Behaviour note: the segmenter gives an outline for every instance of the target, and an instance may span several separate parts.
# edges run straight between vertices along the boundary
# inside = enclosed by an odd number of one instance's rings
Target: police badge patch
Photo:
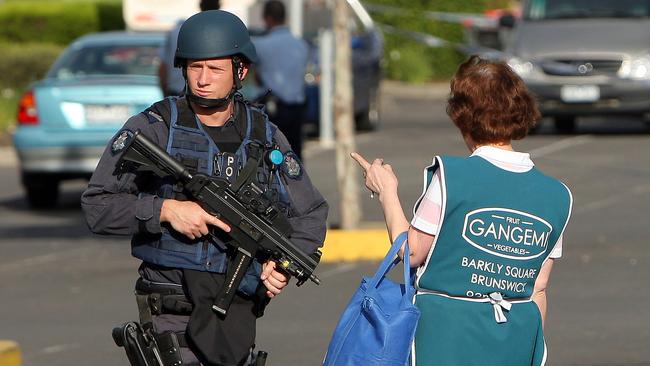
[[[115,155],[121,152],[129,143],[134,134],[133,132],[127,129],[123,129],[116,135],[111,144],[111,154]]]
[[[300,161],[296,154],[292,151],[288,151],[285,155],[284,161],[282,165],[282,170],[286,176],[292,179],[300,179],[302,175],[302,169]]]

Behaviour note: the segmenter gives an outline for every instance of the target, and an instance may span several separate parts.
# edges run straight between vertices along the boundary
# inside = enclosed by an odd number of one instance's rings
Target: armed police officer
[[[162,364],[202,365],[245,365],[254,345],[256,320],[270,299],[279,294],[288,283],[290,277],[271,260],[251,264],[225,317],[210,309],[215,296],[224,282],[225,272],[231,259],[229,225],[204,209],[172,180],[158,177],[148,171],[115,169],[122,151],[136,131],[152,140],[182,164],[188,171],[227,179],[234,184],[240,178],[238,172],[249,172],[252,164],[256,182],[287,218],[292,227],[291,242],[308,253],[315,252],[324,242],[328,205],[310,180],[285,137],[261,110],[243,100],[238,92],[251,64],[258,60],[245,25],[233,14],[218,9],[199,13],[189,18],[180,28],[175,63],[183,71],[187,93],[182,97],[168,97],[129,119],[108,145],[82,197],[82,206],[90,229],[98,234],[132,235],[132,255],[142,260],[135,287],[142,328],[153,332],[159,344],[179,345],[181,350]],[[259,158],[272,149],[281,151],[282,159],[275,164]]]

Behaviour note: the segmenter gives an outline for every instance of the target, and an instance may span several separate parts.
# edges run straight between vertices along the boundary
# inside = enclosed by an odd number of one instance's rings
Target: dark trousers
[[[254,347],[257,317],[261,316],[260,302],[250,297],[237,293],[225,317],[218,316],[210,308],[214,296],[225,280],[225,274],[190,271],[162,267],[143,262],[139,270],[140,275],[149,283],[155,283],[155,287],[140,287],[136,283],[136,291],[147,294],[165,292],[166,284],[176,289],[173,293],[180,292],[193,303],[192,315],[175,312],[171,313],[166,309],[163,301],[163,313],[152,316],[154,331],[160,334],[168,330],[186,338],[189,348],[181,346],[180,350],[185,365],[211,365],[243,366],[248,362],[251,348]],[[188,326],[191,316],[194,326]],[[188,279],[188,272],[192,276]]]
[[[285,135],[295,154],[302,160],[303,133],[302,129],[303,125],[305,105],[303,104],[288,104],[278,101],[276,110],[274,114],[269,114],[270,121],[277,125],[281,132]]]
[[[254,346],[256,317],[251,310],[254,306],[253,302],[237,295],[230,308],[227,317],[219,322],[219,326],[214,329],[213,340],[214,348],[211,352],[221,354],[222,365],[244,365],[248,362],[249,350]],[[178,334],[185,334],[190,315],[160,314],[153,317],[154,330],[158,333],[162,333],[166,331],[172,331]],[[195,344],[188,340],[189,348],[181,347],[180,351],[185,365],[215,365],[204,360],[201,356],[201,351],[196,348]]]

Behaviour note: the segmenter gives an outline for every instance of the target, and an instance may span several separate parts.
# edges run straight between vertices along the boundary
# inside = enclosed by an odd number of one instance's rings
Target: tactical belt
[[[149,281],[140,277],[136,282],[135,293],[140,318],[140,322],[145,330],[153,330],[153,315],[169,314],[182,315],[190,315],[193,308],[192,303],[188,300],[184,294],[181,286],[170,284],[161,284]],[[179,347],[188,348],[184,332],[177,333]]]
[[[149,308],[152,315],[168,314],[189,315],[192,311],[193,305],[185,295],[180,285],[157,283],[141,278],[136,281],[135,289],[136,297],[145,297]]]

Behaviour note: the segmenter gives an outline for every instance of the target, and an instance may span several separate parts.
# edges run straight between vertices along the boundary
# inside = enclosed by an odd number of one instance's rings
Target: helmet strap
[[[221,98],[204,98],[196,95],[192,93],[188,87],[187,94],[187,98],[191,101],[195,103],[204,108],[215,109],[221,109],[227,106],[233,98],[236,91],[234,86],[229,93],[225,97]]]

